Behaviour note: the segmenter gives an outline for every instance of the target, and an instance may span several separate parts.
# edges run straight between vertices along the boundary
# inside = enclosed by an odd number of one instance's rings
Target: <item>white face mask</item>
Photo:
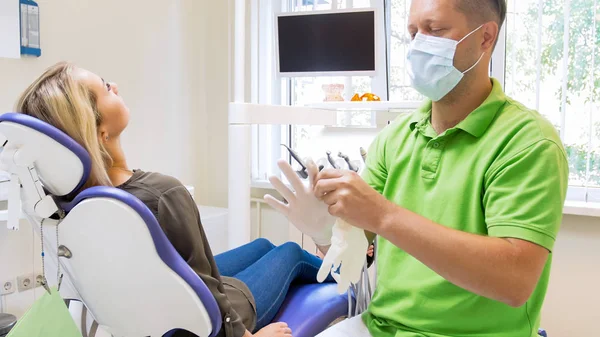
[[[456,51],[457,45],[482,27],[482,25],[468,34],[459,41],[450,39],[431,36],[418,33],[412,42],[407,56],[408,66],[408,73],[414,88],[423,95],[429,98],[433,101],[439,101],[457,86],[464,76],[464,74],[476,67],[483,57],[483,52],[478,61],[471,67],[462,73],[454,67],[454,58]]]

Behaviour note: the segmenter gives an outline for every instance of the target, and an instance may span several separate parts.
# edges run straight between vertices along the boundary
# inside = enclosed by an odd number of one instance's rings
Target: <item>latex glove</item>
[[[313,238],[316,245],[323,246],[327,246],[331,243],[332,229],[335,219],[328,211],[328,206],[317,198],[313,191],[316,178],[319,172],[315,163],[310,159],[306,161],[309,182],[308,187],[304,185],[291,166],[285,160],[279,160],[278,165],[282,172],[290,183],[294,190],[290,190],[278,177],[272,176],[269,179],[271,183],[280,194],[287,200],[287,205],[268,194],[263,199],[272,207],[287,217],[290,222],[303,233]]]
[[[333,236],[331,246],[324,259],[317,276],[317,281],[322,283],[330,272],[332,276],[338,284],[338,292],[341,294],[346,292],[351,284],[355,284],[359,282],[364,264],[365,260],[365,252],[369,246],[364,230],[350,225],[339,218],[333,227],[332,232]]]

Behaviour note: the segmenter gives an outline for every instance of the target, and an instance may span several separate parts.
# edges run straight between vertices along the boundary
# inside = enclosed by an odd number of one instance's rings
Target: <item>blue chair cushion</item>
[[[294,337],[313,337],[325,330],[331,322],[338,318],[348,314],[348,298],[347,294],[340,295],[337,291],[337,284],[333,283],[300,285],[292,285],[283,304],[273,322],[286,322],[291,329]]]

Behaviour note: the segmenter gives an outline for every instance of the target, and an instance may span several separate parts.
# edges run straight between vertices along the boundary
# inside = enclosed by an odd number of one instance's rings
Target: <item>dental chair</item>
[[[65,299],[81,301],[98,325],[114,336],[170,336],[178,329],[184,329],[200,337],[213,337],[220,331],[224,320],[214,298],[204,283],[179,255],[166,237],[153,214],[142,202],[127,192],[111,187],[93,187],[75,194],[88,178],[91,164],[88,153],[77,143],[61,131],[37,119],[21,114],[7,113],[0,116],[0,135],[5,137],[0,159],[4,170],[10,172],[19,191],[23,211],[37,232],[43,223],[46,264],[60,256],[59,265],[64,271],[62,295]],[[348,313],[349,296],[337,294],[336,284],[293,285],[275,320],[287,322],[296,337],[314,337],[334,321]],[[44,236],[54,231],[58,237],[52,240]],[[58,198],[68,196],[71,202],[60,202]],[[18,227],[18,221],[9,221],[9,226]],[[9,212],[15,208],[13,199],[9,204]]]

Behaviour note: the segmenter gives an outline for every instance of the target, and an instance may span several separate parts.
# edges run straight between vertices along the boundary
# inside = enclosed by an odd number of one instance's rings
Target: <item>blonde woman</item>
[[[153,212],[166,235],[180,255],[202,279],[215,297],[223,317],[223,327],[218,336],[234,337],[251,336],[266,337],[280,337],[293,336],[286,323],[270,323],[280,308],[292,282],[314,283],[322,262],[319,258],[303,250],[297,244],[289,243],[276,247],[265,239],[259,239],[247,245],[214,257],[207,240],[196,205],[184,186],[174,178],[160,174],[129,169],[119,136],[129,123],[129,111],[119,94],[118,85],[104,80],[97,75],[68,63],[59,63],[49,69],[26,89],[18,101],[16,110],[44,121],[62,130],[86,149],[92,160],[91,174],[83,188],[102,185],[118,187],[136,196]],[[189,332],[179,331],[176,336],[189,336]]]

